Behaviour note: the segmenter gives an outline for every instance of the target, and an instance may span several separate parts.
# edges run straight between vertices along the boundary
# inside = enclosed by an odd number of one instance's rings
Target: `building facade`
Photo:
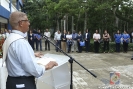
[[[21,11],[21,9],[23,6],[23,0],[0,0],[0,30],[4,30],[6,28],[7,29],[11,29],[9,22],[9,17],[11,12],[17,11]]]

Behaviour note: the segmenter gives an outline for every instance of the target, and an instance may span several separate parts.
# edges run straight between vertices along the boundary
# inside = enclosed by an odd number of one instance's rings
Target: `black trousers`
[[[128,44],[129,43],[123,42],[123,51],[126,52],[127,52],[128,48]]]
[[[47,46],[48,46],[48,50],[50,50],[50,44],[48,40],[46,40],[45,43],[45,50],[47,50]]]
[[[78,48],[79,53],[83,52],[82,51],[82,46],[80,46],[80,42],[78,41],[77,40]]]
[[[34,41],[36,45],[36,49],[38,52],[38,40],[36,38],[35,41]]]
[[[120,43],[116,43],[116,52],[120,52]]]
[[[36,79],[32,76],[28,77],[12,77],[8,76],[7,79],[6,85],[6,89],[36,89],[35,80]]]
[[[107,51],[109,51],[109,41],[104,41],[104,53],[107,48]]]
[[[91,41],[85,41],[86,52],[89,52],[90,42]]]
[[[71,52],[71,44],[68,44],[68,53]]]
[[[99,53],[99,48],[100,44],[97,40],[95,43],[94,41],[94,45],[95,53]]]

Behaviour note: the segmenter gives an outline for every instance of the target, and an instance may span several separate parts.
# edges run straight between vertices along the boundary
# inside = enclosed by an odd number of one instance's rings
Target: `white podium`
[[[53,69],[46,71],[43,76],[37,79],[37,89],[70,89],[70,75],[68,66],[68,62],[69,58],[65,56],[51,54],[48,54],[44,55],[44,57],[48,57],[49,59],[49,57],[55,59],[58,64],[58,66],[53,68]]]
[[[2,68],[2,59],[0,59],[0,89],[6,89],[6,81],[8,74],[7,69],[5,63]]]
[[[47,71],[44,72],[46,73],[42,74],[44,75],[36,79],[36,83],[37,89],[70,89],[70,71],[68,66],[68,62],[69,58],[66,56],[51,54],[46,54],[42,57],[45,59],[47,58],[51,58],[55,59],[55,60],[58,64],[59,65]],[[4,73],[0,73],[0,85],[0,89],[6,89],[6,79],[8,74],[7,71],[5,64],[3,69],[2,67],[1,69],[2,61],[0,58],[0,72],[2,71]],[[39,58],[36,59],[39,60]]]

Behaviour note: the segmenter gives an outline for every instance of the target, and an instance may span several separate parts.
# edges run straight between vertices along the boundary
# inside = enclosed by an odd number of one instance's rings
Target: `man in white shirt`
[[[55,39],[54,39],[56,43],[57,48],[56,46],[56,52],[60,51],[59,50],[57,47],[61,48],[61,34],[59,30],[58,31],[56,35],[55,34]]]
[[[6,39],[9,35],[9,33],[7,29],[5,29],[5,33]]]
[[[19,89],[17,88],[26,89],[36,89],[35,80],[34,78],[37,77],[39,77],[43,75],[45,71],[46,70],[50,69],[57,65],[57,63],[53,61],[49,62],[48,64],[44,66],[42,65],[38,65],[35,60],[36,60],[35,56],[38,57],[41,55],[38,53],[34,54],[34,52],[30,45],[29,44],[27,40],[25,40],[25,34],[29,29],[30,22],[29,21],[25,13],[16,11],[16,12],[11,13],[9,21],[12,28],[13,29],[12,33],[17,34],[22,37],[21,39],[17,39],[17,40],[12,42],[6,52],[7,52],[6,54],[4,51],[6,50],[3,50],[3,53],[5,53],[4,55],[6,55],[6,63],[8,74],[6,85],[6,89]],[[9,43],[7,39],[6,40],[5,42]],[[6,45],[5,43],[4,47]]]
[[[132,39],[132,44],[133,42],[133,32],[131,33]]]
[[[45,32],[44,33],[44,34],[47,38],[48,40],[46,40],[45,41],[45,50],[47,50],[47,45],[48,47],[49,52],[50,50],[50,43],[51,42],[47,41],[50,40],[51,34],[48,30],[47,28]]]

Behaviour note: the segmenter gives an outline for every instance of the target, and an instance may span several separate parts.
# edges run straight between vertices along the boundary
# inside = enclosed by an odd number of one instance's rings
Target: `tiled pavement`
[[[69,55],[71,55],[77,61],[98,77],[96,78],[95,78],[89,73],[78,65],[78,64],[74,62],[73,65],[73,89],[133,89],[133,60],[131,60],[131,55],[132,57],[133,52],[129,51],[131,52],[125,53],[104,53],[106,54],[102,53],[97,54],[90,52],[92,53],[84,53],[86,52],[80,53],[75,53],[77,52],[69,53]],[[110,72],[119,72],[120,74],[120,82],[119,86],[113,86],[109,84],[110,82]],[[55,52],[55,49],[52,44],[51,46],[51,50],[49,51],[43,51],[41,52],[45,54],[48,53],[62,55],[64,55],[63,54],[59,52]]]

